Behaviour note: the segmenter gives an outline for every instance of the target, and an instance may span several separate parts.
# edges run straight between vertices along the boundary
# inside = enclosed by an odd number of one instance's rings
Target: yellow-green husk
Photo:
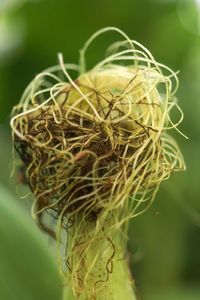
[[[51,212],[57,220],[56,238],[58,247],[59,264],[66,282],[70,288],[67,293],[73,294],[74,299],[124,299],[136,299],[131,287],[133,282],[130,276],[125,258],[126,254],[127,226],[129,220],[145,211],[151,204],[162,181],[168,179],[172,172],[183,170],[185,167],[183,159],[175,140],[167,132],[176,128],[184,117],[175,97],[178,86],[177,75],[168,68],[156,62],[150,52],[137,42],[130,39],[121,30],[114,28],[106,28],[94,34],[87,42],[80,53],[80,65],[65,65],[61,53],[59,57],[59,65],[38,74],[25,91],[19,104],[14,108],[11,124],[15,146],[26,167],[26,178],[35,198],[32,208],[32,214],[42,228],[53,235],[52,229],[47,227],[43,219],[45,212]],[[121,34],[125,40],[115,43],[109,47],[106,58],[100,62],[90,70],[86,70],[85,53],[90,44],[97,36],[107,31],[115,31]],[[171,121],[170,112],[175,108],[180,112],[180,119],[176,122]],[[71,70],[79,72],[74,81],[70,74]],[[67,232],[67,237],[63,239],[63,232]]]

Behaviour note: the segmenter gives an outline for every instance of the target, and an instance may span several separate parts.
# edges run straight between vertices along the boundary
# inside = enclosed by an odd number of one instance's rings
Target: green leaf
[[[53,247],[48,246],[43,235],[36,226],[32,220],[30,215],[12,194],[0,185],[0,299],[5,300],[55,300],[61,298],[62,290],[61,280],[58,274],[56,264],[52,254],[53,252]]]

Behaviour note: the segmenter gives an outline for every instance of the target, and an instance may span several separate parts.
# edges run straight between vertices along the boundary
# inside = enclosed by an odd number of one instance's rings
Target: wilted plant
[[[25,166],[26,172],[26,179],[35,199],[32,208],[32,214],[42,229],[56,236],[58,248],[66,242],[65,253],[60,252],[59,261],[65,279],[74,293],[70,296],[78,299],[135,299],[132,281],[125,258],[128,221],[145,211],[151,204],[162,181],[168,179],[173,172],[184,170],[185,166],[183,159],[175,140],[167,132],[176,128],[184,117],[174,95],[178,87],[177,75],[167,67],[157,62],[148,50],[137,42],[130,39],[127,35],[117,28],[109,27],[96,32],[86,43],[80,53],[80,65],[64,64],[63,56],[59,53],[59,65],[38,74],[26,89],[18,105],[13,108],[11,123],[14,145]],[[85,52],[97,36],[108,31],[115,31],[121,34],[125,40],[111,44],[106,53],[106,57],[90,70],[86,70]],[[57,231],[47,227],[44,218],[46,212],[50,212],[57,221]],[[174,107],[180,112],[180,118],[175,124],[170,117],[170,112]],[[69,75],[71,70],[78,72],[75,80]],[[63,231],[67,233],[66,241],[61,234]]]

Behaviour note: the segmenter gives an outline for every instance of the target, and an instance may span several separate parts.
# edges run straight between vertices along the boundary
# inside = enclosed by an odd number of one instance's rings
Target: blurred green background
[[[56,268],[55,249],[52,241],[40,232],[30,217],[30,203],[26,200],[21,199],[14,183],[10,178],[11,164],[11,141],[9,125],[9,115],[13,105],[17,103],[25,87],[36,74],[45,68],[57,64],[57,52],[63,52],[66,62],[77,63],[79,50],[90,34],[105,26],[116,26],[147,47],[159,61],[169,66],[174,70],[179,70],[180,88],[178,92],[179,103],[185,114],[185,119],[179,128],[189,137],[189,141],[176,135],[187,164],[187,172],[174,176],[167,182],[163,183],[155,202],[147,213],[133,220],[130,226],[129,259],[138,290],[139,299],[150,300],[200,300],[200,143],[200,0],[194,0],[89,0],[31,0],[0,0],[0,300],[61,300],[62,284]],[[103,57],[103,52],[108,44],[118,38],[117,34],[109,33],[99,40],[89,53],[89,66]]]

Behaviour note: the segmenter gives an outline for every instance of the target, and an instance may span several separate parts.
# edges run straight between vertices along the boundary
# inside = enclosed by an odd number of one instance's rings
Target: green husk
[[[52,228],[48,228],[43,220],[46,212],[51,212],[58,221],[56,237],[58,247],[59,267],[77,299],[118,299],[127,292],[134,300],[134,295],[130,290],[131,283],[126,262],[119,260],[119,256],[124,257],[127,237],[127,224],[130,219],[142,213],[151,205],[162,181],[168,179],[172,172],[184,170],[185,164],[176,142],[168,133],[171,128],[180,132],[177,127],[184,117],[174,95],[178,87],[177,75],[167,67],[155,61],[150,52],[137,42],[130,39],[121,30],[114,28],[106,28],[94,34],[86,43],[80,53],[80,66],[64,64],[63,57],[59,55],[59,65],[38,74],[25,91],[20,102],[13,110],[12,126],[14,144],[26,167],[26,178],[35,198],[32,208],[32,215],[44,230],[53,235]],[[107,52],[107,57],[90,70],[86,70],[85,54],[91,42],[99,35],[110,30],[120,33],[125,39],[110,46]],[[171,120],[170,113],[175,107],[180,113],[180,118],[176,123]],[[71,69],[79,72],[74,81],[69,73]],[[67,232],[67,238],[63,238],[63,231]],[[65,243],[65,256],[62,250]],[[105,278],[99,281],[100,276]],[[108,266],[113,268],[110,272]]]
[[[105,299],[128,299],[132,300],[136,299],[134,291],[134,283],[127,264],[126,258],[125,241],[120,233],[115,231],[110,231],[110,221],[103,229],[102,236],[93,236],[95,231],[93,222],[90,222],[84,230],[80,227],[76,229],[76,241],[73,237],[69,239],[70,248],[73,249],[73,253],[71,257],[66,252],[68,265],[73,267],[71,263],[73,262],[75,268],[72,275],[66,283],[67,283],[63,299],[81,299],[79,300],[90,299],[102,300]],[[86,245],[86,241],[82,237],[84,233],[88,238],[89,245]],[[73,276],[78,281],[74,284]],[[67,273],[65,278],[69,277]],[[71,279],[71,285],[69,283]]]

